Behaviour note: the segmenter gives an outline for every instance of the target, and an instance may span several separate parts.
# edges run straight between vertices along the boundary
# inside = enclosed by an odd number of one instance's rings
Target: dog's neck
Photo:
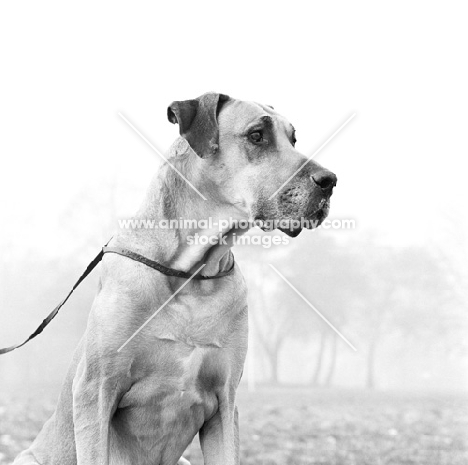
[[[120,234],[118,240],[120,245],[133,248],[133,250],[163,264],[168,267],[189,272],[194,272],[204,265],[201,274],[207,276],[213,276],[232,267],[232,254],[229,253],[235,237],[246,232],[233,229],[231,224],[220,229],[219,225],[221,220],[239,219],[246,215],[229,205],[224,204],[217,199],[216,195],[210,196],[208,192],[210,188],[200,166],[204,161],[196,157],[182,138],[175,142],[169,152],[169,161],[173,167],[168,164],[163,165],[153,180],[142,205],[135,218],[146,222],[150,227],[127,230]],[[206,200],[194,189],[203,190]],[[223,236],[223,241],[216,243],[213,242]],[[179,174],[172,168],[178,169]]]

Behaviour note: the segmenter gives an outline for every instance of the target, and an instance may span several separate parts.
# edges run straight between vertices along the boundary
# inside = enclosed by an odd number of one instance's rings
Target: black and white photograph
[[[468,150],[468,5],[464,2],[279,1],[65,2],[3,1],[0,10],[0,465],[468,465]]]

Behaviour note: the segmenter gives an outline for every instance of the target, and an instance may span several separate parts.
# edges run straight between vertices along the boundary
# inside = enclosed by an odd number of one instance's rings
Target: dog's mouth
[[[306,218],[309,220],[305,227],[308,229],[314,229],[319,226],[328,215],[330,210],[330,198],[322,199],[320,203],[318,208],[310,215]]]
[[[316,228],[321,225],[328,215],[330,208],[330,198],[325,198],[320,201],[318,207],[300,218],[296,220],[290,220],[288,227],[278,227],[279,230],[286,234],[290,237],[297,237],[301,232],[303,228],[311,230]]]
[[[264,231],[272,231],[277,229],[291,237],[297,237],[303,229],[314,229],[321,225],[328,215],[330,208],[330,195],[309,198],[304,195],[296,194],[297,200],[293,201],[289,198],[282,199],[283,202],[276,203],[265,201],[260,201],[255,205],[253,218],[257,225]],[[289,189],[288,195],[292,196]]]

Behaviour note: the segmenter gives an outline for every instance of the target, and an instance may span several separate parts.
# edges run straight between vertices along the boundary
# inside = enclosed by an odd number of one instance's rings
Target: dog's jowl
[[[55,411],[29,449],[19,455],[14,464],[79,465],[172,465],[189,462],[180,457],[198,432],[206,465],[233,465],[239,463],[238,419],[236,405],[236,390],[240,381],[247,348],[248,321],[245,283],[231,251],[232,236],[242,234],[235,222],[259,221],[274,225],[290,236],[297,236],[303,227],[317,226],[327,215],[336,176],[313,161],[304,164],[307,158],[295,149],[295,132],[291,123],[269,106],[237,100],[222,94],[208,93],[196,99],[173,102],[168,109],[168,120],[178,125],[180,135],[169,150],[167,163],[157,173],[135,218],[151,220],[191,219],[190,227],[125,229],[118,232],[109,245],[115,253],[106,253],[103,257],[101,283],[90,313],[87,328],[76,350]],[[186,239],[195,235],[211,238],[220,233],[225,239],[216,243],[210,240],[193,242]],[[197,222],[210,219],[213,227],[200,228]]]

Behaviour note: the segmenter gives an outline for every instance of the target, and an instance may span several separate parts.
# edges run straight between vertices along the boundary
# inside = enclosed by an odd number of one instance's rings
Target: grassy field
[[[242,389],[238,394],[241,428],[241,445],[242,465],[303,465],[307,464],[340,465],[404,465],[408,464],[443,465],[468,465],[468,398],[458,395],[401,393],[372,393],[361,391],[317,390],[263,387],[252,393]],[[8,396],[0,396],[0,465],[9,464],[18,452],[29,445],[54,407],[52,400],[41,404],[34,400],[18,402]],[[194,465],[203,464],[197,440],[193,442],[188,457]]]

